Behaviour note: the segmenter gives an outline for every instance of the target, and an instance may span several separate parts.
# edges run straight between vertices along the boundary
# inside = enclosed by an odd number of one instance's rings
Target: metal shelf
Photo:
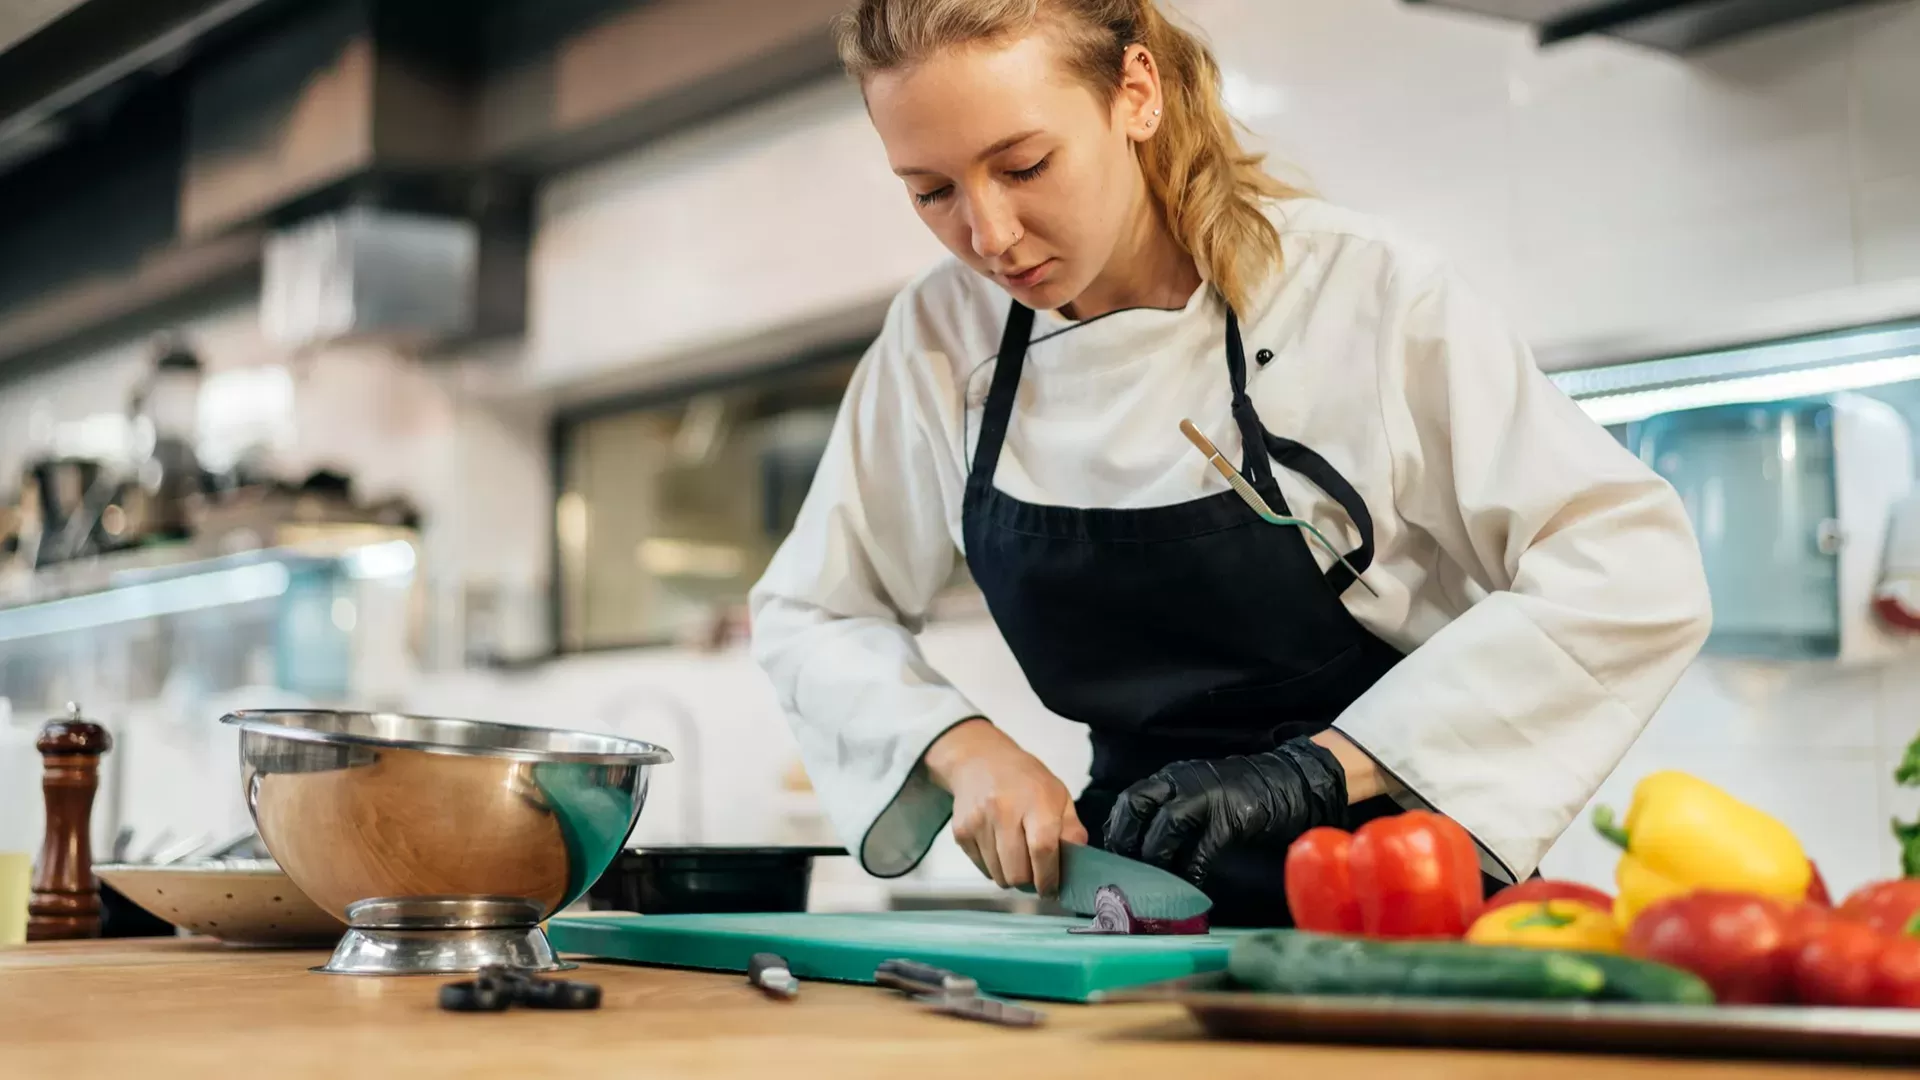
[[[41,571],[8,586],[0,583],[0,644],[125,624],[163,616],[270,600],[286,594],[297,571],[334,565],[349,578],[400,578],[412,575],[416,561],[413,533],[402,528],[329,526],[294,541],[256,550],[222,554],[189,545],[116,553]]]

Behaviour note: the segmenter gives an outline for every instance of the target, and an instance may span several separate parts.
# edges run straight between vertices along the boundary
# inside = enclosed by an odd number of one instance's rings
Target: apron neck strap
[[[991,485],[1011,416],[1034,321],[1034,311],[1016,301],[1010,306],[989,391],[984,406],[982,424],[975,450],[970,482]]]
[[[1241,436],[1243,447],[1241,471],[1249,483],[1260,486],[1272,480],[1271,466],[1265,448],[1265,431],[1247,391],[1247,366],[1244,348],[1236,313],[1229,306],[1226,313],[1226,349],[1232,395],[1232,412]]]

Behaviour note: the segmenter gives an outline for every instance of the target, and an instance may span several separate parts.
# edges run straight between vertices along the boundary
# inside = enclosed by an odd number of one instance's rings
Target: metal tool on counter
[[[1226,460],[1206,436],[1190,420],[1182,419],[1179,429],[1226,480],[1239,497],[1265,521],[1271,524],[1300,528],[1308,534],[1338,562],[1353,574],[1354,578],[1373,595],[1378,596],[1377,592],[1317,528],[1303,519],[1278,514],[1230,462]]]
[[[770,953],[756,953],[750,959],[747,974],[748,981],[777,999],[790,1000],[796,997],[799,989],[799,981],[792,973],[786,961],[780,956]]]
[[[877,984],[905,992],[933,1010],[966,1019],[1017,1027],[1034,1027],[1044,1023],[1045,1014],[1036,1009],[981,994],[976,981],[949,971],[912,960],[896,959],[883,962],[876,971],[874,980]]]
[[[501,965],[492,965],[481,969],[474,979],[445,984],[439,990],[439,1006],[447,1011],[490,1012],[504,1011],[515,1004],[532,1008],[564,1010],[596,1010],[601,1002],[601,990],[597,985],[564,979],[540,978],[525,970]]]

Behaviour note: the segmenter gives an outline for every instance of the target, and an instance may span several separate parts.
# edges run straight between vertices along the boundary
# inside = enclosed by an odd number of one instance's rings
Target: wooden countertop
[[[975,1079],[1147,1076],[1229,1078],[1321,1077],[1330,1080],[1531,1080],[1548,1075],[1560,1080],[1760,1080],[1831,1077],[1836,1067],[1404,1049],[1348,1048],[1209,1042],[1180,1009],[1169,1006],[1048,1007],[1049,1025],[1039,1030],[1009,1030],[925,1013],[898,995],[870,988],[808,983],[795,1003],[771,1001],[736,977],[586,962],[574,976],[603,986],[603,1007],[586,1013],[449,1014],[435,1007],[439,978],[363,978],[310,974],[324,952],[235,950],[200,938],[43,943],[0,951],[0,1074],[22,1077],[198,1078],[253,1074],[274,1077],[475,1077],[594,1076],[808,1078]]]

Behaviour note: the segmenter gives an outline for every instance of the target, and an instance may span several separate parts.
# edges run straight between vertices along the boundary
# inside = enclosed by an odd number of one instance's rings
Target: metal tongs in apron
[[[906,992],[935,1011],[967,1019],[1018,1027],[1038,1027],[1044,1020],[1045,1014],[1033,1008],[981,995],[975,980],[926,964],[910,960],[896,959],[883,962],[876,971],[874,979],[877,984]]]
[[[1231,463],[1227,462],[1207,437],[1189,420],[1183,419],[1180,424],[1181,431],[1257,515],[1270,524],[1300,528],[1309,535],[1339,563],[1352,573],[1355,580],[1377,597],[1378,593],[1316,527],[1306,520],[1278,514]]]

